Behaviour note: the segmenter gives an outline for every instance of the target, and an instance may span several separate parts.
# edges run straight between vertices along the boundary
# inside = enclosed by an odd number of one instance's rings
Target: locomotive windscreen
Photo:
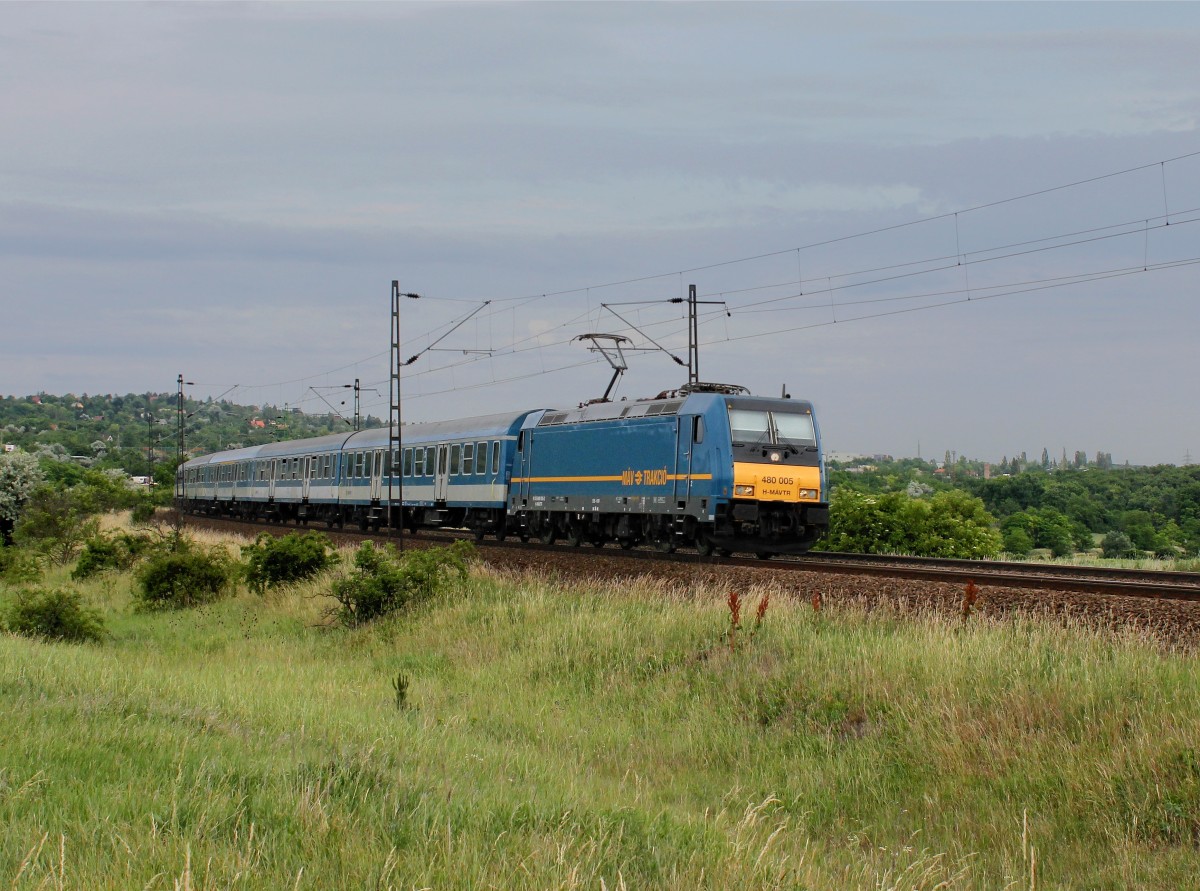
[[[816,438],[813,420],[811,414],[774,411],[767,411],[729,408],[731,434],[734,442],[754,445],[763,443],[808,445],[815,443]]]

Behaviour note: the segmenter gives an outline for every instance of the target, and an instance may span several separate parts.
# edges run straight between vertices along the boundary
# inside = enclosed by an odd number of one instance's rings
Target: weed
[[[392,680],[392,685],[395,692],[397,710],[403,710],[407,705],[407,694],[409,686],[409,678],[401,672],[397,674],[396,678]]]
[[[975,609],[978,596],[979,589],[973,581],[969,580],[965,588],[961,604],[961,614],[963,619],[969,618]]]
[[[739,593],[731,590],[728,595],[727,600],[727,604],[730,615],[730,625],[728,633],[728,642],[731,652],[735,649],[736,643],[736,635],[740,627],[741,598]]]

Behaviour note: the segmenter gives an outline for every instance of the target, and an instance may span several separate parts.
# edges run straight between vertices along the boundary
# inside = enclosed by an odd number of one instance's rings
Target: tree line
[[[865,496],[891,518],[911,509],[906,501],[923,501],[934,514],[947,513],[954,502],[939,503],[942,492],[960,492],[977,503],[976,522],[987,525],[996,533],[995,550],[1023,557],[1041,548],[1056,556],[1096,550],[1111,558],[1153,555],[1164,557],[1194,556],[1200,553],[1200,467],[1163,465],[1150,467],[1113,466],[1109,455],[1100,452],[1098,462],[1045,466],[1044,462],[1025,462],[1019,471],[985,479],[981,467],[962,458],[947,467],[919,459],[881,460],[866,466],[852,462],[830,462],[829,474],[834,490],[834,532],[847,517],[839,502],[861,514]],[[954,508],[961,516],[966,508]]]

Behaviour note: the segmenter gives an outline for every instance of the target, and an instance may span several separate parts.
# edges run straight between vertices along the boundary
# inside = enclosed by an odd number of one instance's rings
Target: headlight
[[[755,487],[752,485],[735,485],[734,492],[735,496],[742,496],[749,497],[754,495]]]
[[[808,498],[813,499],[817,499],[817,491],[809,489],[800,489],[799,492],[799,497],[802,499]]]

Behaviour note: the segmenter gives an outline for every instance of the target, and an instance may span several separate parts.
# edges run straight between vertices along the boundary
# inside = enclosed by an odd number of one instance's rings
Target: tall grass
[[[147,614],[131,610],[128,576],[108,576],[82,586],[107,615],[110,640],[81,647],[0,636],[0,888],[809,888],[813,889],[1184,888],[1200,873],[1199,672],[1194,658],[1136,635],[1106,636],[1069,626],[904,612],[764,589],[740,592],[746,610],[770,595],[770,610],[731,647],[728,590],[688,591],[646,582],[573,584],[479,569],[457,595],[407,616],[348,631],[323,627],[329,579],[177,613]],[[408,679],[403,708],[397,708],[397,677]]]

